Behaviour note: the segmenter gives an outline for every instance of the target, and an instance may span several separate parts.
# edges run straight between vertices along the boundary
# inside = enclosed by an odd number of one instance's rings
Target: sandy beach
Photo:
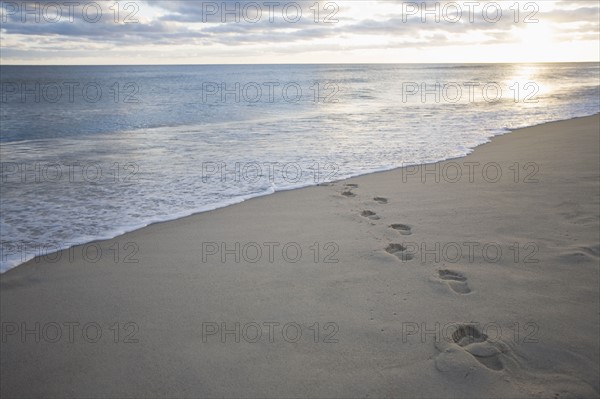
[[[111,239],[36,258],[0,275],[0,316],[2,327],[0,354],[0,392],[4,398],[57,397],[248,397],[549,398],[597,398],[600,394],[600,228],[599,115],[521,129],[495,138],[466,157],[428,165],[412,166],[249,200],[233,206],[154,225]]]

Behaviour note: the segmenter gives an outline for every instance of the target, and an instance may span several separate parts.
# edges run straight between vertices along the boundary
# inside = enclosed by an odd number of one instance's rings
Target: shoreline
[[[0,272],[0,276],[16,268],[27,264],[30,262],[39,263],[42,258],[53,258],[57,253],[68,252],[74,248],[117,239],[122,236],[136,232],[158,224],[173,222],[222,209],[226,209],[240,204],[249,201],[285,192],[300,190],[325,185],[332,183],[342,183],[349,180],[361,177],[396,171],[409,167],[421,167],[427,165],[432,165],[462,159],[468,156],[478,149],[491,143],[497,138],[517,132],[523,129],[529,129],[559,122],[571,121],[598,116],[600,113],[595,114],[547,122],[513,129],[509,129],[505,132],[496,134],[488,138],[486,142],[469,149],[469,152],[465,155],[460,156],[427,163],[415,164],[407,164],[403,166],[384,169],[334,180],[330,182],[324,182],[297,187],[280,189],[272,192],[268,192],[255,195],[249,194],[238,198],[230,199],[229,203],[202,211],[196,211],[169,219],[156,221],[125,231],[113,236],[109,234],[109,238],[102,238],[94,239],[66,247],[56,251],[46,252],[42,255],[37,255],[32,257],[27,260]]]
[[[0,347],[0,389],[7,397],[432,397],[491,398],[599,397],[600,354],[600,226],[599,115],[587,117],[545,124],[498,136],[463,158],[369,174],[325,185],[279,192],[220,209],[146,227],[108,240],[62,252],[60,259],[41,259],[15,267],[0,276],[0,317],[3,343]]]

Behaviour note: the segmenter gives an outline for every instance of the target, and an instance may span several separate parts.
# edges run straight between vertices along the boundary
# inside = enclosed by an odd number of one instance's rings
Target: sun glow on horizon
[[[269,22],[266,10],[261,23],[231,22],[222,23],[220,18],[208,23],[203,22],[202,8],[186,1],[150,2],[139,0],[138,24],[112,23],[113,9],[106,8],[106,18],[100,23],[90,24],[80,20],[75,23],[24,23],[17,12],[4,22],[0,31],[2,65],[28,65],[187,64],[393,63],[475,63],[600,62],[599,4],[595,1],[583,2],[545,1],[475,2],[473,14],[467,12],[467,2],[440,1],[435,3],[346,0],[331,2],[297,1],[304,5],[303,18],[297,23],[290,23],[283,18],[280,9],[273,22]],[[462,5],[461,15],[455,14],[457,4]],[[324,23],[328,17],[336,22]],[[497,4],[488,11],[485,7]],[[426,7],[422,11],[413,7]]]
[[[552,53],[559,44],[556,40],[555,32],[553,28],[545,24],[536,23],[527,25],[526,27],[518,30],[517,35],[520,41],[520,45],[518,45],[516,51],[521,51],[524,58],[531,57],[538,57],[542,58],[550,53]]]

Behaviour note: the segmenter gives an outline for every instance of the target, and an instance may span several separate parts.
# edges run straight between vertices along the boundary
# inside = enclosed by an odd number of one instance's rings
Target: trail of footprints
[[[406,252],[406,249],[402,244],[392,243],[385,248],[386,252],[394,255],[401,260],[406,261],[413,259],[413,255]],[[412,234],[411,226],[404,224],[397,223],[389,225],[389,228],[398,232],[402,235],[408,235]],[[358,188],[358,184],[346,184],[341,194],[346,197],[354,197],[357,195],[351,190]],[[371,210],[363,210],[360,214],[360,216],[374,221],[382,218]],[[388,198],[378,196],[373,198],[376,203],[383,205],[388,203]]]
[[[499,356],[508,349],[502,344],[489,341],[487,336],[472,325],[460,325],[452,335],[452,343],[442,343],[441,346],[435,345],[442,353],[446,353],[449,344],[455,344],[471,355],[479,362],[489,369],[498,371],[504,368]],[[437,273],[437,278],[444,283],[456,294],[464,295],[472,292],[465,275],[459,272],[448,269],[439,269]],[[391,254],[403,261],[413,260],[413,255],[407,252],[404,245],[396,243],[391,243],[384,249],[387,253]],[[406,224],[396,223],[388,226],[402,235],[412,235],[412,227]],[[342,195],[346,197],[355,197],[356,195],[352,190],[358,188],[358,184],[346,184]],[[374,221],[382,218],[373,211],[368,209],[361,212],[360,216]],[[453,362],[437,359],[436,366],[441,372],[448,366],[454,368]],[[388,199],[383,197],[374,197],[373,201],[383,205],[388,203]]]
[[[458,272],[447,269],[437,270],[439,280],[446,283],[451,290],[458,294],[467,294],[471,292],[466,276]],[[413,255],[407,252],[404,245],[396,243],[390,243],[385,249],[386,252],[395,256],[404,262],[413,259]],[[397,223],[387,226],[403,235],[412,235],[412,227],[406,224]],[[374,221],[382,218],[375,212],[369,209],[361,211],[360,216]],[[356,195],[352,190],[358,188],[358,184],[346,184],[342,195],[348,197],[355,197]],[[382,205],[388,203],[388,198],[378,196],[373,198],[374,201]]]

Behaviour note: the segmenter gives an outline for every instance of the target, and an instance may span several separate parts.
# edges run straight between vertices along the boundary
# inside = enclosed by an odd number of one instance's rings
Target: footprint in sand
[[[352,192],[353,191],[351,190],[359,187],[358,184],[353,184],[347,183],[349,184],[345,184],[345,191],[342,192],[342,196],[343,195],[347,197],[354,197],[357,195]]]
[[[379,220],[380,218],[375,212],[368,210],[364,210],[363,212],[362,210],[361,216],[372,220]]]
[[[471,292],[469,285],[468,287],[467,279],[464,275],[458,272],[446,269],[443,269],[438,271],[439,278],[445,281],[454,292],[462,294],[467,294]]]
[[[413,255],[409,253],[405,252],[407,248],[400,244],[394,243],[392,243],[387,246],[385,250],[390,254],[394,255],[403,261],[407,261],[413,259]]]
[[[491,342],[486,334],[482,333],[475,325],[462,324],[457,326],[451,337],[445,337],[436,344],[437,349],[447,355],[450,355],[457,350],[463,350],[473,356],[476,360],[489,369],[499,371],[505,368],[499,356],[508,351],[508,347],[499,341]],[[452,361],[448,358],[438,358],[436,361],[436,367],[441,371],[449,371],[448,368],[452,368]]]
[[[375,197],[372,199],[380,204],[386,204],[388,203],[388,199],[383,197]]]
[[[404,235],[408,235],[412,234],[411,227],[407,225],[403,224],[393,224],[389,226],[391,228],[398,231],[400,234]]]

